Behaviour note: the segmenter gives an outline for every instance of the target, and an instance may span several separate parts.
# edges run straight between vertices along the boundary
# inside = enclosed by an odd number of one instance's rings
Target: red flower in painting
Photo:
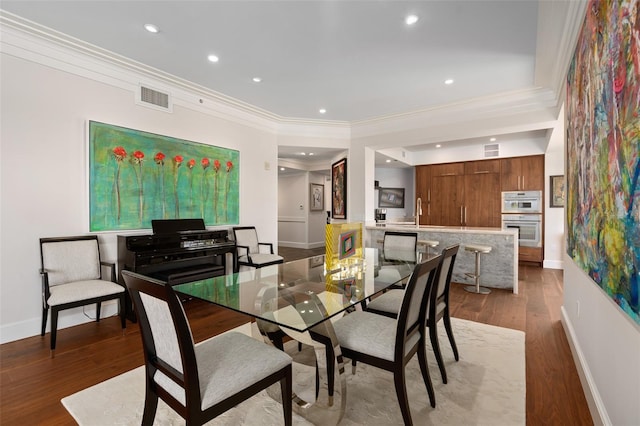
[[[193,169],[193,168],[195,165],[195,161],[194,159],[190,159],[187,164],[187,165],[189,169]]]
[[[132,155],[132,162],[135,164],[140,164],[143,160],[145,156],[143,152],[139,150],[136,150]]]
[[[210,164],[210,162],[208,158],[203,158],[201,161],[201,162],[203,169],[206,169]]]
[[[231,161],[227,161],[226,166],[227,167],[226,170],[227,172],[231,172],[230,171],[233,167],[233,163]]]
[[[118,146],[113,149],[113,153],[117,161],[122,161],[127,155],[126,151],[122,146]]]
[[[214,169],[216,172],[217,173],[220,168],[221,164],[220,161],[216,159],[215,161],[214,159]]]
[[[183,161],[183,156],[179,155],[177,155],[173,158],[173,162],[179,166]]]
[[[164,160],[166,156],[162,152],[158,152],[154,157],[154,161],[158,164],[162,165],[164,164]]]

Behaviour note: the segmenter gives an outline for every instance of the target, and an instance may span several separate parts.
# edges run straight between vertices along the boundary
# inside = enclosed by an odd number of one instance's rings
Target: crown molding
[[[352,137],[355,139],[414,130],[446,125],[463,125],[467,123],[485,120],[496,120],[502,117],[525,113],[536,113],[555,109],[557,101],[557,95],[549,89],[538,87],[524,89],[500,93],[478,98],[474,98],[445,105],[366,120],[352,123]]]
[[[213,116],[262,130],[276,135],[327,139],[336,142],[401,133],[417,133],[428,134],[430,129],[448,127],[467,127],[474,123],[499,120],[503,117],[531,114],[557,117],[560,93],[545,87],[534,87],[460,101],[455,103],[353,122],[306,119],[283,117],[106,50],[12,14],[0,9],[0,52],[98,81],[135,93],[141,83],[169,92],[175,104]],[[559,81],[555,86],[562,88],[564,76],[577,37],[577,33],[585,7],[579,2],[569,2],[568,13],[572,25],[568,25],[563,36],[566,65],[557,64],[554,78]]]
[[[284,134],[344,138],[350,138],[350,125],[346,122],[296,119],[283,117],[183,79],[54,30],[0,9],[0,25],[2,36],[0,40],[0,52],[114,86],[135,93],[141,83],[170,93],[174,104],[231,121],[275,134],[280,133]]]

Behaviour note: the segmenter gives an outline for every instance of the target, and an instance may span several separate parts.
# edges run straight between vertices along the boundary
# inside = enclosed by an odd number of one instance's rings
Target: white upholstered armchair
[[[237,257],[235,270],[237,271],[240,266],[244,266],[254,268],[260,268],[266,266],[285,262],[282,256],[274,254],[273,243],[265,243],[259,242],[256,229],[252,226],[246,227],[233,227],[234,238],[236,243]]]
[[[51,310],[51,335],[50,344],[52,357],[56,346],[58,312],[67,309],[96,303],[96,321],[100,320],[101,302],[109,300],[118,299],[122,328],[126,328],[125,309],[125,287],[116,283],[115,268],[114,263],[101,262],[98,239],[96,235],[81,236],[40,239],[41,259],[41,267],[43,306],[41,336],[45,334],[49,307]],[[111,271],[108,277],[103,278],[102,267],[108,267]]]

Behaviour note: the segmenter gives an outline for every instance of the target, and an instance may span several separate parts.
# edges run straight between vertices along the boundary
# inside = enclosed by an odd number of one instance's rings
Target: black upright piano
[[[233,260],[227,263],[227,254],[235,255],[235,242],[229,240],[228,230],[207,230],[202,219],[168,219],[168,220],[152,220],[152,234],[136,235],[118,235],[118,257],[119,271],[128,270],[176,284],[224,275],[226,271],[232,272]],[[127,301],[127,317],[135,321],[130,302]],[[121,272],[119,276],[120,282],[124,285]]]

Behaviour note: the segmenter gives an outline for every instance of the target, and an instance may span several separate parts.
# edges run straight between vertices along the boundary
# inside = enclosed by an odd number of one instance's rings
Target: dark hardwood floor
[[[49,357],[49,334],[42,338],[38,336],[0,345],[0,425],[71,425],[76,424],[59,401],[66,396],[132,369],[143,363],[139,330],[136,324],[128,323],[126,333],[122,333],[117,316],[59,331],[55,359]],[[494,325],[526,331],[526,416],[528,425],[590,425],[592,421],[565,335],[560,322],[560,307],[562,303],[562,271],[520,265],[520,295],[513,295],[510,291],[494,290],[487,297],[464,292],[461,284],[451,285],[452,316]],[[191,324],[195,340],[199,341],[247,322],[248,317],[192,299],[184,305]],[[323,249],[306,250],[279,248],[279,253],[289,260],[323,253]]]

